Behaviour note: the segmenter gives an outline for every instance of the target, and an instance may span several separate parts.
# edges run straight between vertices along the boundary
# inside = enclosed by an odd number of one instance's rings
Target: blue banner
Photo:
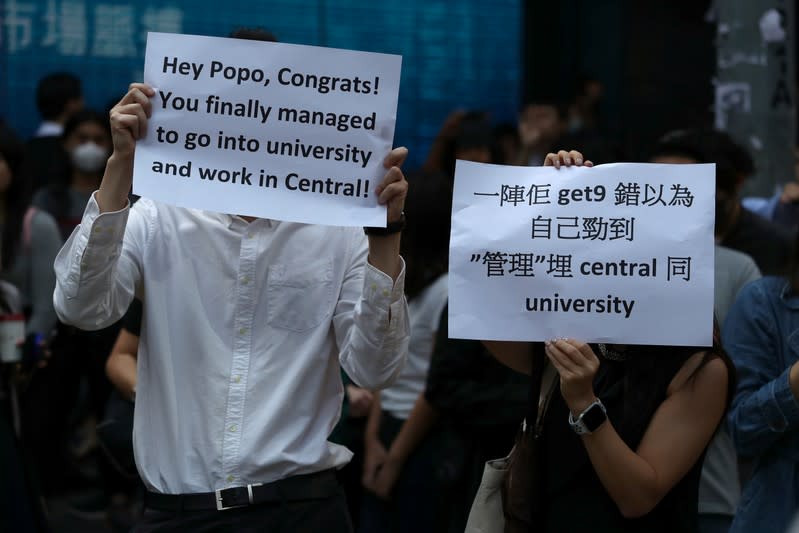
[[[82,79],[88,106],[104,111],[124,93],[130,81],[141,80],[147,31],[224,36],[237,27],[262,27],[273,32],[280,41],[403,55],[403,64],[395,144],[410,147],[412,166],[421,162],[447,114],[455,109],[478,109],[491,112],[494,121],[513,120],[518,109],[521,68],[521,4],[519,0],[497,0],[489,2],[477,0],[385,0],[378,2],[363,0],[274,0],[266,2],[247,0],[212,1],[208,0],[0,0],[0,115],[25,138],[33,134],[40,120],[35,105],[35,87],[40,77],[54,71],[71,71]]]

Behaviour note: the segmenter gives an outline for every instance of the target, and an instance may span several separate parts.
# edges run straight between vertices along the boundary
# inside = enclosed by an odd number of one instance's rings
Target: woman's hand
[[[373,399],[373,393],[367,389],[348,384],[345,389],[350,406],[350,416],[353,418],[362,418],[368,415],[370,411]]]
[[[561,393],[567,405],[575,418],[581,414],[596,398],[593,387],[593,381],[599,367],[599,360],[588,344],[572,339],[561,339],[545,342],[545,351],[548,358],[559,373]]]
[[[374,438],[365,438],[364,462],[362,484],[367,490],[374,492],[377,477],[385,462],[388,454],[386,449],[378,439]]]
[[[374,484],[371,490],[380,498],[384,500],[389,500],[391,495],[402,470],[402,462],[392,457],[390,451],[388,456],[377,474]]]
[[[581,166],[592,167],[593,163],[589,160],[585,160],[582,153],[575,150],[568,151],[564,150],[561,150],[556,153],[548,153],[545,159],[543,166],[553,166],[558,169],[562,166]]]

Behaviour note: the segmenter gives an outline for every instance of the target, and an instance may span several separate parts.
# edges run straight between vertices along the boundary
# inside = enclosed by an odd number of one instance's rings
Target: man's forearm
[[[105,172],[96,199],[101,213],[118,211],[122,209],[127,205],[128,197],[132,183],[133,163],[133,159],[129,157],[120,157],[113,153],[107,163]]]
[[[369,236],[369,253],[368,260],[371,265],[380,270],[389,276],[396,282],[401,271],[400,250],[400,233],[383,236]]]

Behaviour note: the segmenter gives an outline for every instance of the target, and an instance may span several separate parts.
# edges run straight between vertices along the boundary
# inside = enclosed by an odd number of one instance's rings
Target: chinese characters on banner
[[[0,48],[11,54],[44,48],[65,57],[128,58],[140,56],[146,41],[147,31],[179,33],[183,30],[184,11],[177,7],[141,7],[135,2],[89,2],[82,0],[8,0],[0,3]]]
[[[715,165],[611,164],[592,168],[510,167],[458,161],[454,187],[450,257],[449,333],[451,337],[490,340],[542,341],[558,337],[576,338],[588,342],[710,346],[713,320]]]

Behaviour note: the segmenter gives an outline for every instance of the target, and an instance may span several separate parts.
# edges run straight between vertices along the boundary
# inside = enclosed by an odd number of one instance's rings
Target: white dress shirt
[[[343,466],[351,459],[351,451],[326,441],[340,415],[343,390],[338,363],[361,386],[378,389],[392,382],[401,370],[408,344],[409,326],[404,295],[404,268],[395,284],[389,276],[367,264],[367,243],[362,229],[318,226],[259,219],[249,223],[239,217],[173,207],[142,199],[133,208],[103,215],[92,197],[81,222],[56,258],[55,308],[62,320],[85,329],[99,329],[122,317],[135,294],[143,300],[143,318],[138,356],[137,397],[134,420],[134,451],[139,472],[148,489],[164,493],[192,493],[262,482]]]

